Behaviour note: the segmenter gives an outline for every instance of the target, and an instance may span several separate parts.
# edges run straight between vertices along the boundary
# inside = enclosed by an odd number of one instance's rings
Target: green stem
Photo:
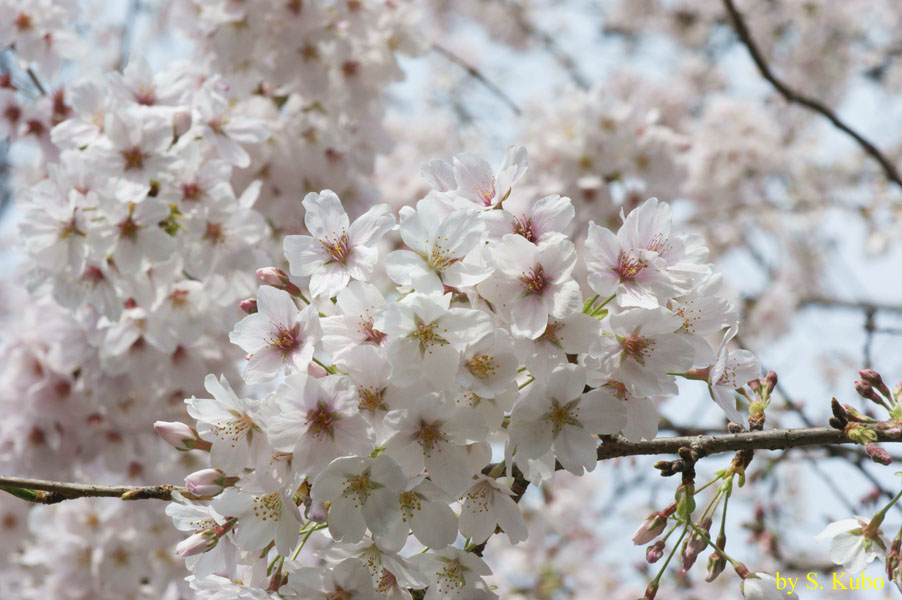
[[[686,524],[702,539],[716,552],[731,564],[732,567],[736,568],[740,563],[728,555],[722,550],[716,546],[704,531],[695,526],[691,521],[691,519],[686,519]]]
[[[662,576],[672,559],[688,531],[688,527],[684,527],[682,532],[679,538],[673,546],[670,552],[662,566],[653,580],[654,587],[658,585]]]
[[[896,504],[902,496],[902,490],[900,490],[890,501],[887,505],[882,508],[878,513],[876,513],[862,533],[864,536],[872,539],[876,537],[880,526],[882,523],[888,510]]]

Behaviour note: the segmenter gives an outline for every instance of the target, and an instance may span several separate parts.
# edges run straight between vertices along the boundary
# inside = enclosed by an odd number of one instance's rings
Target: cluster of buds
[[[902,394],[902,384],[898,385],[891,392],[879,373],[871,369],[859,370],[860,379],[855,381],[854,386],[859,396],[888,411],[888,418],[882,421],[874,417],[869,409],[866,414],[849,405],[840,403],[834,397],[831,402],[832,416],[829,421],[831,426],[842,431],[850,439],[864,446],[869,457],[878,464],[887,465],[892,464],[892,457],[884,450],[875,444],[881,440],[902,438],[902,406],[899,401]]]
[[[776,372],[770,370],[765,377],[749,381],[747,385],[754,395],[754,398],[749,398],[750,402],[749,411],[749,428],[753,431],[758,431],[763,430],[765,419],[765,409],[769,406],[772,393],[776,387],[778,380]]]

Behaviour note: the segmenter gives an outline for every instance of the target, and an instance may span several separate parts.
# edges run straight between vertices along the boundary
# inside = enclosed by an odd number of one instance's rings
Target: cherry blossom
[[[299,276],[311,276],[310,291],[314,297],[325,295],[331,297],[345,289],[351,278],[365,282],[371,278],[378,254],[375,245],[395,224],[388,205],[375,205],[351,224],[337,195],[329,189],[318,194],[312,193],[304,197],[305,224],[311,236],[286,236],[284,242],[285,254],[291,266],[291,274]]]
[[[268,286],[260,286],[257,297],[258,312],[247,316],[238,323],[230,335],[231,341],[250,354],[244,378],[251,383],[272,379],[282,370],[289,372],[305,369],[313,356],[314,346],[321,336],[321,330],[314,306],[309,306],[299,311],[294,301],[287,292]]]

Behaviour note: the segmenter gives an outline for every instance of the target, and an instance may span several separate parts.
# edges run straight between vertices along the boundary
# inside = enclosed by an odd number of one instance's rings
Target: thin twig
[[[902,179],[895,167],[881,152],[878,148],[844,122],[828,107],[818,100],[804,95],[790,88],[775,76],[763,57],[758,47],[754,41],[741,14],[737,10],[732,0],[723,0],[724,6],[729,14],[734,28],[741,42],[745,45],[762,76],[789,102],[804,106],[826,117],[834,126],[852,137],[865,152],[878,162],[886,177],[898,186],[902,188]]]
[[[553,36],[542,30],[526,19],[523,7],[516,3],[506,2],[507,7],[516,25],[527,35],[536,38],[568,75],[573,83],[582,90],[588,90],[590,86],[589,82],[579,69],[575,60],[559,46]]]
[[[171,500],[172,491],[187,491],[183,487],[166,484],[147,486],[111,486],[60,482],[12,477],[0,477],[0,489],[21,498],[32,502],[44,504],[52,504],[75,498],[88,497],[114,497],[124,500],[137,500],[148,499]]]
[[[521,114],[521,110],[517,104],[495,84],[474,67],[467,62],[457,54],[437,43],[432,43],[432,49],[441,54],[450,61],[458,65],[465,70],[468,74],[501,100],[518,116]]]
[[[36,74],[31,67],[27,67],[26,71],[31,81],[37,89],[42,97],[47,95],[46,89],[40,81]]]

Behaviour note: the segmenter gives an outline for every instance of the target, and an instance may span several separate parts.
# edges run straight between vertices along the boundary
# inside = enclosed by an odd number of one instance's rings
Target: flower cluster
[[[240,597],[329,597],[340,592],[366,597],[409,597],[410,590],[426,589],[426,598],[495,597],[483,579],[490,569],[472,550],[500,529],[513,544],[528,536],[511,476],[539,484],[559,467],[577,475],[594,470],[599,436],[620,434],[633,441],[656,436],[658,418],[654,400],[677,393],[675,374],[708,381],[712,394],[735,422],[744,422],[730,393],[760,374],[755,357],[726,349],[737,324],[735,309],[716,295],[719,277],[705,261],[707,252],[701,239],[672,231],[669,205],[652,198],[627,215],[617,233],[592,223],[578,247],[567,233],[575,212],[568,197],[531,198],[516,185],[528,168],[525,148],[511,147],[497,169],[470,153],[426,163],[422,172],[433,189],[413,206],[401,208],[399,222],[380,204],[352,221],[334,191],[308,194],[303,203],[307,235],[285,236],[284,251],[290,274],[271,266],[256,272],[262,283],[254,300],[241,304],[249,313],[231,332],[231,340],[248,354],[242,378],[262,391],[253,394],[214,374],[206,377],[207,396],[186,399],[196,430],[177,423],[158,423],[158,428],[177,448],[209,448],[211,467],[188,477],[189,494],[171,507],[177,527],[194,533],[180,547],[195,570],[190,582],[201,599],[227,592]],[[331,568],[312,566],[304,545],[314,534],[330,541],[319,554]],[[214,571],[202,557],[210,552],[223,552]],[[403,245],[393,251],[387,242],[396,228]]]

